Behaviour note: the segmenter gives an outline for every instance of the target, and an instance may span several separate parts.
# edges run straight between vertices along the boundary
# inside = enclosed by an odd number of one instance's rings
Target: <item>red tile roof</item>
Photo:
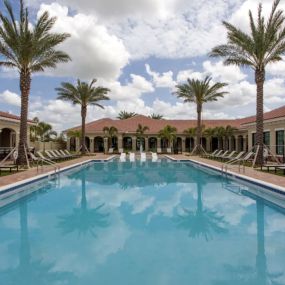
[[[285,106],[283,106],[281,107],[268,112],[264,113],[264,120],[269,120],[278,118],[285,117]],[[241,120],[243,120],[244,121],[240,124],[244,124],[253,123],[256,121],[256,116],[252,116]]]
[[[176,127],[178,133],[183,133],[186,128],[196,127],[196,120],[156,120],[142,115],[138,115],[129,119],[121,120],[106,118],[91,122],[86,125],[86,133],[102,133],[104,127],[108,127],[113,126],[117,128],[120,133],[135,133],[138,126],[138,124],[149,127],[149,131],[146,132],[146,134],[153,134],[157,133],[167,125],[170,125]],[[202,123],[206,128],[212,127],[225,126],[230,125],[237,128],[242,128],[245,124],[255,122],[255,116],[245,117],[247,118],[228,120],[203,120]],[[271,111],[264,114],[264,119],[267,120],[281,117],[285,117],[285,106],[276,109]],[[76,130],[82,128],[79,126],[69,130]]]
[[[149,131],[146,131],[146,134],[158,133],[162,129],[167,125],[170,125],[177,128],[177,133],[183,133],[186,128],[196,127],[196,120],[157,120],[141,115],[134,116],[136,117],[123,120],[115,120],[107,118],[98,120],[90,123],[86,124],[86,133],[98,133],[102,132],[103,128],[113,126],[117,128],[120,133],[124,133],[128,132],[131,133],[135,133],[139,124],[149,127]],[[206,127],[210,127],[225,126],[229,125],[237,127],[241,127],[240,126],[239,120],[203,120],[202,124]],[[77,127],[71,130],[81,129],[81,125]]]
[[[16,115],[11,114],[7,112],[0,111],[0,118],[3,117],[1,118],[6,118],[15,120],[20,121],[20,117]],[[28,120],[28,122],[32,122],[30,123],[34,122],[32,120]]]

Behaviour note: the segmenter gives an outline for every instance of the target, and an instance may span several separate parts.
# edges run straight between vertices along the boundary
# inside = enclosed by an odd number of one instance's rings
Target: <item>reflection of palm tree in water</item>
[[[59,217],[60,220],[57,226],[62,229],[63,234],[68,234],[77,231],[79,235],[84,234],[90,233],[92,236],[96,237],[94,229],[99,227],[103,228],[108,226],[109,224],[107,220],[109,214],[104,214],[100,212],[104,204],[102,204],[95,208],[89,209],[87,205],[86,188],[86,181],[85,172],[83,169],[81,176],[82,185],[81,190],[81,203],[80,208],[75,208],[71,214],[65,215]]]
[[[33,284],[42,285],[49,285],[62,283],[66,284],[75,284],[71,282],[76,280],[72,273],[66,272],[59,272],[54,270],[54,265],[50,263],[43,263],[42,260],[34,260],[33,262],[31,258],[30,247],[28,225],[28,221],[27,200],[22,200],[20,206],[20,243],[19,260],[19,264],[17,268],[9,269],[0,273],[1,284],[10,285],[29,285]]]
[[[229,273],[230,277],[226,280],[222,281],[214,281],[213,285],[225,285],[229,284],[236,285],[283,285],[276,280],[284,274],[282,273],[269,273],[267,269],[267,264],[265,250],[264,222],[264,203],[262,199],[257,198],[256,203],[256,214],[257,236],[257,247],[256,264],[255,268],[250,266],[241,266],[235,267],[231,265],[225,265],[225,270]]]
[[[226,233],[227,229],[225,228],[226,224],[223,216],[221,216],[215,211],[203,208],[203,202],[202,195],[203,187],[202,183],[197,183],[197,207],[196,211],[192,211],[184,208],[184,213],[178,216],[178,226],[185,229],[189,230],[189,236],[193,238],[204,236],[205,240],[207,241],[212,238],[212,234],[215,233],[219,234]]]

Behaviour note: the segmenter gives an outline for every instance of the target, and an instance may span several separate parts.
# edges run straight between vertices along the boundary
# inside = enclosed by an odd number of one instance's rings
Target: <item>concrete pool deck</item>
[[[245,171],[244,174],[242,170],[239,173],[238,168],[236,165],[236,167],[232,167],[228,170],[231,171],[231,172],[245,176],[249,178],[255,179],[281,187],[285,188],[285,177],[280,176],[265,172],[259,171],[258,169],[254,169],[250,167],[245,167]],[[175,155],[170,155],[168,156],[172,158],[175,160],[191,160],[195,162],[207,164],[216,168],[221,169],[223,162],[218,161],[199,157],[197,156]]]
[[[44,174],[49,173],[53,171],[54,167],[50,166],[45,166],[42,170],[40,167],[39,171],[37,171],[37,167],[34,167],[28,170],[20,171],[6,176],[0,177],[0,187],[8,186],[8,185],[23,181],[28,179],[35,178]],[[62,168],[65,168],[74,165],[82,163],[89,160],[105,160],[109,159],[113,156],[111,155],[98,154],[94,155],[86,156],[75,159],[64,161],[57,164]]]
[[[36,167],[33,168],[9,175],[0,177],[0,187],[6,187],[13,184],[18,183],[25,180],[39,177],[45,174],[53,172],[53,167],[45,167],[41,170],[37,171]],[[272,184],[281,187],[285,188],[285,177],[283,177],[268,173],[259,171],[249,167],[245,167],[245,173],[238,171],[237,167],[229,169],[232,172],[253,179],[259,180],[260,182],[264,181],[266,183]],[[85,162],[91,160],[107,160],[113,157],[114,155],[95,154],[97,155],[86,156],[71,160],[59,163],[61,169]],[[173,155],[167,155],[174,160],[191,160],[198,163],[203,163],[220,169],[223,164],[222,162],[198,157],[199,156]],[[164,155],[159,156],[164,158]]]

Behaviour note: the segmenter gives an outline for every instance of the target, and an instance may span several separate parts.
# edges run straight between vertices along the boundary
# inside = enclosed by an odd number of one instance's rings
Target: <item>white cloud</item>
[[[173,73],[172,71],[168,71],[161,74],[157,72],[151,70],[150,65],[145,63],[146,71],[152,78],[154,85],[159,88],[171,88],[171,89],[175,87],[176,83],[173,79]]]
[[[14,106],[19,107],[21,104],[21,99],[19,95],[15,93],[8,90],[3,91],[5,92],[0,93],[0,101],[1,103],[5,103]]]
[[[108,79],[116,79],[120,74],[122,69],[128,62],[129,58],[129,54],[121,40],[113,34],[110,33],[105,26],[99,23],[97,18],[93,15],[87,15],[79,13],[72,16],[68,13],[68,8],[57,3],[53,3],[49,5],[42,4],[38,13],[38,18],[44,11],[48,11],[52,16],[56,16],[57,20],[53,29],[54,32],[64,33],[68,33],[72,36],[61,45],[60,48],[69,54],[73,61],[71,62],[59,65],[57,69],[51,71],[51,75],[79,77],[83,79],[87,79],[101,77]]]

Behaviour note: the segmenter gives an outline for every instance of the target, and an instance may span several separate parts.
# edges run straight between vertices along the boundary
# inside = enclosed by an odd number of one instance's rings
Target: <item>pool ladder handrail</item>
[[[42,158],[38,158],[37,161],[37,172],[39,168],[39,162],[41,162],[41,166],[42,168],[44,167],[43,163],[45,163],[49,165],[54,167],[55,174],[56,174],[61,170],[60,165],[53,161],[46,159]]]

